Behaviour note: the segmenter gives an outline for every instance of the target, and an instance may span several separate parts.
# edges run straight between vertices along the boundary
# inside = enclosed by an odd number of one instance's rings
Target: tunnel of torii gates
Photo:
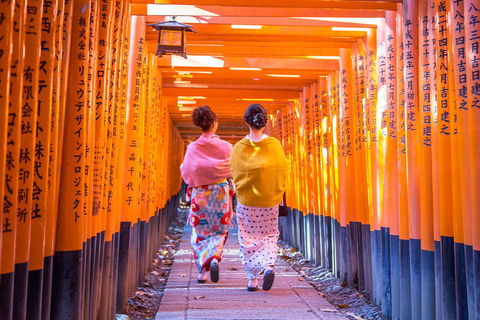
[[[322,265],[381,307],[385,318],[418,319],[480,319],[480,105],[479,0],[340,1],[298,0],[293,8],[289,1],[168,0],[160,1],[112,0],[93,1],[83,0],[0,1],[0,144],[0,197],[1,240],[0,319],[113,319],[115,312],[123,312],[129,296],[140,286],[179,202],[182,182],[179,169],[186,145],[201,134],[189,121],[193,107],[207,103],[218,114],[220,136],[234,144],[248,132],[241,116],[252,101],[265,105],[270,118],[266,133],[280,139],[291,166],[286,192],[290,215],[280,222],[281,236],[318,265]],[[155,56],[157,33],[146,24],[162,21],[165,15],[176,15],[179,22],[189,22],[197,32],[187,34],[188,60],[178,56]]]

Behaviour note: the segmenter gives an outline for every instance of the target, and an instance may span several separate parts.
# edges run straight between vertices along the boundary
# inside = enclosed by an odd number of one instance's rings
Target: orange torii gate
[[[2,242],[0,292],[0,318],[5,319],[77,319],[91,317],[112,318],[116,312],[117,292],[127,296],[133,292],[146,271],[151,258],[174,212],[181,181],[178,172],[184,147],[178,132],[171,124],[159,91],[161,79],[154,56],[145,52],[139,68],[143,94],[138,97],[139,113],[127,114],[127,92],[136,90],[135,83],[129,81],[129,66],[137,68],[135,61],[128,61],[131,27],[130,2],[126,0],[94,2],[68,1],[32,1],[2,3],[2,68],[1,144],[2,189]],[[126,127],[134,118],[139,127],[138,144],[144,152],[134,163],[141,171],[137,173],[131,189],[135,192],[136,210],[127,218],[122,218],[120,208],[128,204],[124,195],[124,158],[138,153],[134,150],[126,157],[126,146],[131,147]],[[129,276],[119,281],[119,258],[127,255],[128,264],[121,270]],[[120,244],[126,242],[129,251],[121,251]],[[134,261],[144,261],[139,267]],[[132,239],[141,239],[139,244]]]
[[[349,50],[341,52],[340,74],[330,74],[326,81],[333,84],[327,99],[330,103],[318,107],[321,114],[326,107],[332,118],[321,131],[328,137],[333,132],[332,140],[326,140],[323,145],[336,162],[331,175],[314,175],[321,186],[327,178],[329,188],[318,188],[315,197],[320,201],[317,208],[301,205],[312,196],[308,188],[297,184],[295,177],[309,177],[312,171],[295,155],[303,152],[292,149],[288,142],[297,139],[283,136],[298,135],[307,139],[303,144],[318,143],[311,135],[312,128],[306,123],[295,122],[298,132],[287,130],[295,114],[285,108],[282,127],[276,120],[272,133],[283,141],[287,155],[291,162],[292,176],[288,188],[291,210],[304,215],[304,220],[319,213],[320,229],[333,228],[332,238],[317,242],[302,221],[292,217],[281,227],[293,236],[287,239],[304,249],[309,257],[325,266],[332,265],[337,275],[351,285],[356,284],[378,303],[387,317],[426,319],[441,315],[446,318],[464,318],[478,314],[478,246],[472,236],[478,233],[478,208],[474,205],[479,191],[473,188],[479,181],[477,147],[471,144],[478,138],[478,60],[479,4],[473,2],[422,1],[419,5],[412,1],[405,1],[396,11],[387,12],[384,22],[379,24],[376,35],[371,33]],[[323,78],[318,83],[306,88],[300,101],[302,113],[308,114],[310,107],[309,91],[313,90],[322,97]],[[337,247],[327,257],[327,261],[305,248],[311,243],[322,246],[317,252],[327,252],[332,244]],[[329,196],[335,199],[331,226],[326,218]],[[319,172],[328,172],[329,168],[317,151]],[[340,87],[339,96],[335,91],[335,83]]]
[[[292,213],[281,223],[282,235],[305,254],[377,303],[387,318],[434,319],[475,318],[480,316],[480,154],[478,146],[480,118],[480,4],[475,0],[405,0],[401,3],[369,4],[369,10],[388,9],[375,28],[368,28],[360,38],[339,49],[339,70],[324,72],[270,116],[269,134],[281,140],[292,168],[285,193]],[[0,3],[0,170],[0,230],[0,319],[49,319],[112,318],[140,283],[164,231],[175,211],[181,183],[178,167],[183,158],[184,142],[168,110],[160,67],[168,64],[148,51],[145,15],[133,15],[130,0],[76,1],[13,0]],[[245,58],[229,57],[225,61],[248,67]],[[319,60],[311,66],[326,68],[329,64]],[[285,0],[275,12],[289,9]],[[335,5],[320,1],[326,10]],[[267,57],[262,60],[272,64],[276,58]],[[350,9],[346,0],[337,4]],[[300,66],[299,58],[289,60]]]

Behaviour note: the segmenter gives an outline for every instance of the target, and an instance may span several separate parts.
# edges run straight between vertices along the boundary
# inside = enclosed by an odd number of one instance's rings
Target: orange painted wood
[[[98,206],[94,207],[94,195],[96,182],[94,177],[95,167],[95,141],[96,131],[95,120],[96,114],[95,101],[96,99],[95,88],[97,81],[97,66],[96,62],[98,54],[97,47],[99,16],[99,3],[95,1],[90,1],[90,21],[88,34],[89,52],[88,58],[87,87],[87,102],[86,117],[87,133],[85,174],[84,195],[84,213],[89,222],[84,227],[85,241],[95,236],[98,232],[100,221]]]
[[[275,58],[256,58],[254,63],[247,57],[222,57],[223,67],[230,68],[230,67],[239,68],[250,68],[281,69],[289,69],[293,71],[300,70],[334,70],[338,69],[338,61],[336,60],[301,59],[297,58],[283,59],[280,60]],[[159,67],[171,67],[171,56],[166,56],[159,60]]]
[[[55,244],[59,197],[60,173],[62,154],[63,133],[61,126],[65,112],[66,96],[66,80],[64,75],[69,70],[68,65],[64,62],[69,60],[69,48],[65,47],[66,43],[66,36],[71,30],[72,15],[71,15],[73,3],[71,1],[67,7],[64,2],[59,1],[57,5],[57,10],[55,45],[55,54],[59,59],[54,59],[54,71],[52,105],[52,125],[50,129],[51,133],[50,154],[55,161],[51,161],[49,169],[49,183],[47,208],[53,208],[51,214],[47,214],[45,244],[45,257],[51,257],[55,252]]]
[[[408,194],[408,208],[411,239],[420,239],[420,192],[419,185],[420,171],[420,133],[419,106],[418,77],[416,77],[419,68],[418,61],[415,57],[419,56],[418,47],[419,40],[418,37],[418,6],[403,6],[404,41],[405,94],[406,132],[407,139],[408,179],[409,183]]]
[[[476,29],[474,24],[469,23],[465,25],[467,64],[467,79],[468,87],[470,92],[468,96],[468,105],[470,106],[468,120],[469,157],[470,159],[470,189],[471,213],[472,219],[465,223],[471,223],[472,227],[473,245],[474,250],[480,250],[480,199],[478,195],[480,188],[480,164],[478,160],[480,157],[480,148],[478,144],[478,138],[480,135],[480,101],[479,97],[480,80],[478,77],[480,70],[479,66],[473,61],[478,61],[479,55],[475,48],[478,48],[479,42],[475,35],[478,31],[478,24]],[[465,21],[478,21],[479,17],[478,10],[479,7],[477,2],[472,0],[467,0],[465,3]]]
[[[84,215],[85,155],[87,132],[86,114],[87,104],[88,47],[86,35],[89,28],[90,9],[82,10],[85,4],[74,2],[72,12],[72,31],[71,46],[69,50],[69,66],[67,82],[66,106],[64,117],[65,125],[63,141],[68,142],[63,145],[63,151],[61,172],[58,216],[57,220],[56,251],[68,251],[81,250],[85,236],[84,227],[89,222]]]
[[[465,43],[458,40],[465,39],[465,29],[456,27],[456,28],[449,27],[449,32],[448,36],[451,40],[452,47],[449,52],[455,59],[448,58],[449,65],[451,85],[454,91],[450,101],[453,120],[452,126],[453,132],[451,136],[452,150],[452,197],[454,209],[453,213],[454,223],[454,241],[457,243],[463,243],[467,245],[472,245],[472,228],[471,217],[472,212],[469,192],[470,188],[470,177],[469,138],[468,101],[467,72],[462,66],[466,64]],[[465,18],[464,4],[450,1],[449,16],[453,18],[453,26],[466,25]]]
[[[266,17],[341,17],[383,18],[384,16],[384,11],[380,10],[347,10],[349,9],[342,10],[337,8],[333,9],[315,8],[285,7],[261,7],[239,6],[223,6],[203,5],[201,9],[218,14],[221,17],[257,17],[259,18]],[[154,3],[151,0],[147,1],[141,0],[142,4],[137,1],[132,1],[132,14],[139,15],[148,15],[148,6],[144,3],[149,2]]]
[[[3,53],[0,57],[0,199],[4,199],[5,173],[6,168],[7,136],[8,120],[10,97],[11,75],[11,66],[13,46],[12,38],[13,32],[14,4],[16,4],[13,1],[9,3],[5,2],[0,4],[0,12],[4,18],[0,23],[0,28],[1,32],[0,39],[0,49]],[[3,217],[3,212],[4,202],[0,203],[0,220],[3,226],[5,225]],[[4,229],[2,226],[2,230],[0,233],[0,252],[1,254],[2,241],[2,237],[4,230],[9,230],[9,228]],[[1,265],[2,255],[0,255],[0,267]]]
[[[298,157],[296,149],[297,137],[297,133],[295,129],[297,127],[296,112],[296,102],[289,103],[288,116],[288,131],[290,151],[291,175],[291,180],[292,188],[293,192],[291,192],[292,201],[288,200],[294,208],[300,210],[301,203],[300,205],[299,187],[297,178],[299,177],[299,166]]]
[[[322,149],[322,133],[321,124],[322,112],[326,110],[326,105],[324,110],[324,107],[322,103],[322,91],[325,92],[326,86],[326,81],[320,82],[321,78],[317,82],[312,84],[312,90],[311,99],[313,108],[312,111],[312,145],[314,180],[313,187],[315,215],[326,215],[326,210],[325,206],[327,205],[326,194],[324,189],[325,173],[329,173],[328,172],[323,164]]]
[[[15,261],[17,263],[24,263],[29,261],[30,249],[31,224],[34,214],[32,210],[33,200],[39,194],[38,186],[34,185],[35,165],[35,156],[37,152],[36,136],[37,132],[38,98],[40,63],[40,58],[41,28],[43,8],[43,1],[28,0],[27,3],[27,10],[24,28],[25,36],[24,40],[25,54],[23,69],[20,73],[23,78],[22,95],[22,115],[20,145],[19,170],[19,180],[17,200],[18,205],[17,210],[17,227]]]
[[[432,41],[429,36],[432,35],[431,26],[429,22],[428,1],[422,0],[419,6],[419,14],[421,18],[419,28],[420,35],[419,42],[421,49],[419,52],[419,61],[420,71],[423,75],[418,81],[420,96],[419,94],[420,118],[421,159],[420,168],[420,192],[421,202],[420,207],[421,213],[421,244],[422,250],[434,251],[433,224],[432,172],[432,115],[431,110],[433,106],[432,102],[434,101],[432,86],[432,81],[433,77],[431,72],[433,60]]]
[[[258,17],[254,20],[257,25],[268,26],[304,26],[329,27],[333,26],[338,27],[358,27],[358,24],[346,21],[336,21],[305,19],[305,15],[295,19],[285,17],[267,16]],[[244,12],[237,13],[236,16],[231,15],[227,16],[211,16],[202,21],[202,17],[197,20],[189,19],[188,23],[194,27],[208,19],[208,25],[228,25],[232,24],[239,25],[246,25],[251,24],[252,20],[251,15],[248,15]],[[147,23],[155,23],[159,21],[163,21],[165,16],[163,15],[147,15]],[[362,26],[369,27],[377,27],[372,19],[370,25],[368,22],[362,23]],[[144,15],[149,12],[146,10],[138,10],[145,13],[138,15]],[[346,15],[351,15],[348,11],[344,11]],[[136,5],[134,5],[134,10],[137,10]]]
[[[448,36],[447,27],[447,12],[439,12],[437,9],[437,17],[436,21],[437,27],[435,31],[436,41],[436,68],[437,75],[436,79],[437,91],[437,110],[434,109],[434,134],[432,143],[439,145],[434,155],[434,159],[438,164],[437,170],[432,173],[437,176],[438,190],[438,207],[435,213],[438,217],[440,221],[440,235],[444,237],[454,237],[454,231],[453,224],[454,220],[452,215],[454,208],[453,204],[452,183],[452,161],[451,154],[452,150],[451,137],[454,133],[453,122],[453,107],[451,103],[453,92],[453,83],[451,83],[448,67],[448,60],[444,53],[450,48],[451,40]],[[438,8],[438,0],[435,0],[435,8]],[[446,6],[445,9],[449,7],[445,1]]]
[[[155,215],[156,206],[155,205],[156,192],[155,187],[155,179],[158,173],[156,167],[158,162],[157,158],[158,154],[157,150],[158,146],[157,142],[158,138],[157,136],[159,123],[157,117],[157,108],[158,104],[157,101],[160,97],[160,92],[156,89],[161,86],[161,82],[158,81],[161,75],[158,71],[158,61],[155,55],[149,55],[148,59],[150,68],[149,83],[149,97],[146,103],[150,104],[150,111],[146,116],[150,122],[149,128],[145,130],[149,137],[148,155],[149,157],[149,170],[147,174],[148,179],[147,200],[146,206],[147,214],[149,218]]]
[[[148,161],[148,141],[149,137],[146,133],[146,129],[151,125],[147,122],[146,115],[150,110],[147,91],[149,83],[149,76],[147,63],[148,54],[144,48],[143,58],[142,73],[141,95],[140,106],[140,120],[139,118],[140,126],[139,137],[140,139],[139,160],[138,164],[139,168],[139,188],[138,193],[140,210],[139,215],[140,221],[147,221],[146,199],[147,185],[147,175],[148,169],[147,165]]]
[[[367,146],[366,125],[365,120],[367,116],[365,107],[366,103],[366,82],[368,79],[366,76],[366,69],[365,44],[363,40],[357,40],[355,47],[355,54],[354,58],[355,66],[355,91],[354,112],[354,128],[355,150],[354,154],[355,158],[355,174],[356,200],[355,202],[357,214],[357,221],[363,224],[368,224],[368,196],[367,175],[365,169],[367,162]]]
[[[354,162],[354,125],[353,110],[354,90],[353,86],[354,80],[352,60],[351,61],[352,49],[342,49],[340,53],[341,60],[340,77],[341,114],[343,140],[344,142],[341,149],[342,155],[342,161],[344,158],[343,187],[340,192],[344,194],[341,212],[342,216],[340,225],[345,226],[351,221],[356,221],[357,217],[355,205],[355,185]]]
[[[372,125],[373,139],[372,150],[375,150],[375,155],[372,155],[372,163],[374,172],[373,177],[373,182],[376,187],[373,192],[374,192],[373,203],[376,207],[376,211],[374,217],[374,222],[378,227],[377,231],[383,226],[385,226],[384,217],[382,210],[383,192],[381,181],[383,181],[384,173],[384,163],[385,151],[381,123],[382,125],[382,114],[386,108],[386,79],[385,75],[386,71],[385,66],[385,22],[384,20],[379,23],[376,36],[377,44],[376,42],[377,51],[376,55],[377,59],[377,94],[375,110],[372,110]]]
[[[92,191],[93,203],[93,214],[98,214],[99,218],[98,225],[96,232],[101,232],[106,230],[107,219],[106,206],[106,184],[105,179],[107,167],[107,139],[111,134],[108,127],[108,100],[111,86],[110,81],[112,53],[112,30],[114,18],[113,11],[114,1],[103,1],[99,7],[97,15],[98,23],[97,37],[95,38],[96,58],[94,62],[95,80],[92,85],[93,99],[92,104],[94,119],[95,133],[93,147],[93,158],[94,158]]]
[[[308,144],[311,144],[311,130],[312,132],[311,121],[311,87],[305,87],[303,91],[301,103],[301,113],[300,124],[301,128],[300,135],[300,143],[301,147],[299,151],[301,159],[302,173],[303,178],[302,181],[302,195],[304,206],[303,213],[306,215],[312,213],[312,204],[310,194],[311,196],[311,190],[313,183],[313,177],[311,169],[311,162],[308,153],[311,152],[311,145],[309,150]]]
[[[129,55],[130,43],[131,27],[130,6],[128,6],[128,0],[123,0],[123,16],[121,28],[121,62],[121,73],[119,76],[119,97],[118,120],[117,126],[118,136],[118,150],[116,162],[118,168],[114,171],[116,176],[115,178],[116,194],[116,211],[118,211],[118,216],[116,216],[115,227],[115,231],[116,233],[120,232],[120,223],[122,220],[122,211],[123,200],[122,195],[123,189],[123,174],[125,166],[124,161],[124,156],[126,144],[126,131],[127,103],[127,87],[129,75]]]
[[[386,36],[387,24],[385,20],[377,30],[377,41],[378,45],[377,49],[378,69],[378,95],[376,115],[377,127],[378,147],[377,151],[379,188],[377,192],[378,196],[378,211],[377,211],[380,227],[387,228],[389,227],[389,211],[384,211],[384,203],[385,199],[384,194],[386,192],[383,187],[383,182],[385,181],[386,169],[385,163],[386,159],[387,135],[387,107],[387,76],[387,43]]]
[[[14,9],[13,24],[19,25],[19,28],[13,29],[12,40],[11,80],[10,97],[10,101],[8,111],[7,146],[6,155],[4,200],[2,234],[2,245],[1,274],[13,272],[15,267],[16,241],[17,227],[17,199],[19,180],[20,147],[21,131],[21,122],[22,114],[21,110],[22,102],[23,78],[22,74],[24,59],[24,34],[23,25],[26,13],[26,6],[24,2],[20,6]]]
[[[336,196],[336,204],[335,217],[337,222],[341,224],[341,226],[346,226],[346,218],[345,198],[341,196],[342,192],[344,193],[345,183],[344,179],[345,173],[345,157],[343,151],[345,147],[345,141],[343,131],[342,119],[340,117],[341,113],[340,88],[341,83],[340,80],[340,71],[336,71],[332,77],[332,81],[334,89],[334,93],[333,98],[335,102],[334,107],[333,116],[335,119],[334,124],[336,145],[334,150],[335,164],[336,169],[335,172],[335,182],[336,186],[335,190]]]
[[[117,205],[118,177],[117,172],[119,165],[119,157],[118,152],[120,148],[120,128],[121,116],[120,112],[121,94],[122,89],[120,84],[122,68],[122,58],[123,50],[122,45],[124,20],[122,19],[125,8],[123,1],[115,1],[114,4],[112,29],[111,54],[107,102],[108,110],[108,130],[110,134],[107,134],[106,157],[106,166],[105,187],[106,197],[103,199],[106,207],[106,232],[105,241],[108,242],[112,240],[113,235],[117,230],[116,226],[119,222],[119,214]]]
[[[129,64],[128,79],[129,79],[126,104],[126,139],[124,160],[125,166],[123,169],[122,212],[121,220],[136,223],[138,218],[139,210],[139,200],[138,196],[139,184],[139,169],[140,143],[140,130],[141,120],[140,113],[141,87],[143,56],[143,49],[145,29],[145,17],[138,17],[132,16],[130,42],[131,48],[129,54]]]
[[[438,137],[436,133],[437,119],[436,111],[438,102],[437,99],[437,90],[436,77],[430,77],[430,87],[431,93],[430,95],[431,99],[430,104],[431,120],[431,129],[432,135],[431,140],[432,148],[431,146],[432,163],[431,161],[432,175],[431,181],[432,187],[432,203],[433,213],[434,235],[434,241],[441,241],[440,229],[439,208],[439,188],[438,161],[437,157],[438,153]],[[436,40],[437,42],[436,31],[437,27],[434,0],[428,0],[428,5],[429,25],[430,29],[429,34],[429,50],[432,54],[430,56],[429,71],[431,75],[436,74],[435,64],[436,66]]]
[[[307,214],[306,210],[308,209],[306,204],[305,185],[306,178],[305,171],[304,146],[304,128],[302,125],[302,95],[300,99],[296,100],[294,107],[294,121],[295,125],[294,129],[295,147],[294,145],[297,164],[297,176],[296,187],[298,191],[298,208],[304,215]]]
[[[386,81],[386,107],[382,116],[382,132],[384,137],[385,149],[385,155],[383,183],[383,204],[382,208],[383,214],[387,216],[385,227],[390,227],[390,234],[399,236],[399,221],[398,186],[399,182],[398,175],[398,156],[397,139],[398,135],[397,131],[398,127],[398,108],[397,81],[398,73],[396,57],[398,52],[396,37],[396,22],[397,14],[393,10],[386,13],[385,24],[386,24],[385,33],[385,57],[386,71],[385,75]]]
[[[367,163],[366,168],[368,191],[368,201],[369,205],[368,212],[371,230],[379,230],[378,211],[378,190],[379,186],[378,182],[377,159],[377,147],[378,142],[376,112],[377,114],[377,68],[377,43],[376,30],[371,29],[367,32],[366,43],[366,67],[367,79],[366,84],[367,88],[366,105],[366,135],[368,152],[367,153]]]
[[[398,165],[398,193],[399,227],[400,240],[409,240],[408,199],[408,188],[407,155],[406,124],[405,101],[405,88],[403,50],[403,20],[402,9],[399,4],[399,8],[396,13],[396,44],[397,50],[396,61],[398,73],[397,76],[398,107],[397,116],[397,143]]]
[[[327,111],[326,100],[322,101],[322,95],[326,93],[326,79],[323,78],[312,84],[312,106],[314,107],[312,113],[312,125],[313,161],[313,167],[315,180],[313,185],[315,197],[314,203],[316,208],[315,214],[318,215],[326,216],[326,214],[328,203],[325,187],[328,177],[327,157],[323,155],[324,136],[323,135],[327,132],[323,132],[321,127],[322,119],[325,116],[325,123],[327,120],[327,116],[323,114]]]
[[[46,231],[47,221],[51,220],[50,215],[54,215],[54,210],[48,210],[48,193],[55,190],[49,190],[50,158],[51,132],[52,120],[52,113],[56,112],[52,106],[53,100],[54,75],[55,59],[56,22],[57,11],[56,4],[53,2],[51,6],[43,6],[38,9],[43,11],[42,26],[40,34],[41,40],[39,82],[37,132],[36,136],[35,155],[35,164],[34,187],[36,191],[33,197],[32,221],[30,249],[29,270],[39,270],[43,269],[46,238]]]
[[[158,144],[159,122],[159,103],[161,96],[159,89],[161,85],[161,74],[158,70],[157,60],[156,57],[151,57],[153,71],[151,76],[152,78],[152,94],[151,99],[152,107],[151,111],[152,123],[152,127],[150,131],[150,136],[151,142],[150,146],[151,162],[151,171],[152,177],[149,182],[149,216],[151,217],[155,215],[157,209],[158,209],[156,200],[158,195],[157,190],[158,164],[159,165],[158,159],[159,153],[157,148]]]
[[[325,98],[328,110],[327,114],[328,118],[327,125],[326,123],[328,138],[327,148],[328,168],[328,178],[329,188],[328,192],[329,204],[327,208],[327,215],[335,219],[336,219],[338,192],[337,174],[338,152],[338,148],[337,127],[336,123],[337,119],[336,112],[338,108],[338,97],[336,93],[338,89],[336,80],[335,79],[335,72],[326,77],[326,95],[321,99]]]
[[[331,1],[321,1],[304,0],[295,2],[295,7],[304,8],[340,9],[369,9],[396,10],[396,5],[393,1],[389,2],[363,1],[359,2],[351,1],[336,1],[332,3]],[[198,6],[224,6],[229,5],[251,7],[284,7],[289,8],[292,6],[291,2],[284,0],[276,1],[272,0],[262,1],[261,3],[253,2],[247,0],[228,2],[217,0],[204,0],[200,1],[198,0],[194,2]],[[179,5],[181,4],[186,5],[191,4],[191,1],[185,0],[155,0],[155,4],[175,4]]]

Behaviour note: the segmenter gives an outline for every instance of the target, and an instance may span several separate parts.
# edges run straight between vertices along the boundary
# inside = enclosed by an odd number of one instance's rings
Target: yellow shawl
[[[288,171],[288,163],[281,145],[279,141],[272,137],[268,137],[255,143],[245,137],[234,146],[230,161],[230,165],[232,169],[232,175],[236,186],[237,196],[237,201],[244,205],[255,207],[273,207],[281,202],[285,187]]]

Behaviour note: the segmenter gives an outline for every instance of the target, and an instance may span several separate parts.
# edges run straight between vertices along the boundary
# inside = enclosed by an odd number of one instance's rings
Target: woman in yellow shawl
[[[283,196],[288,170],[288,163],[281,145],[278,140],[263,133],[268,120],[266,111],[260,104],[253,104],[246,111],[244,119],[250,130],[249,134],[234,146],[230,162],[237,193],[237,215],[241,258],[249,281],[247,288],[250,292],[258,290],[257,276],[264,270],[263,285],[263,290],[270,290],[274,280],[274,264],[277,256],[278,226],[278,208]]]

